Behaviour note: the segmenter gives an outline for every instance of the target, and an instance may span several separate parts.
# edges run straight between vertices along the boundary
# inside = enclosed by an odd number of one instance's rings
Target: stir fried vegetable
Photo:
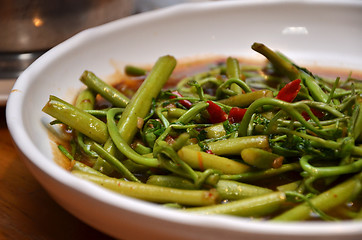
[[[189,75],[182,79],[174,87],[164,88],[176,66],[176,60],[171,56],[160,57],[151,70],[136,66],[126,66],[124,74],[134,78],[144,78],[142,85],[132,94],[133,90],[124,83],[123,91],[107,84],[93,73],[86,70],[80,79],[87,87],[77,97],[74,106],[52,95],[42,110],[57,119],[51,124],[62,124],[70,129],[73,137],[69,144],[59,145],[59,149],[72,163],[71,173],[122,194],[199,214],[225,214],[282,221],[292,221],[312,219],[327,220],[360,219],[362,215],[362,92],[358,80],[349,78],[344,81],[322,78],[297,65],[280,53],[272,50],[260,43],[253,43],[252,48],[267,58],[267,64],[263,66],[242,64],[237,58],[230,57],[205,71]],[[100,102],[107,103],[105,108]]]

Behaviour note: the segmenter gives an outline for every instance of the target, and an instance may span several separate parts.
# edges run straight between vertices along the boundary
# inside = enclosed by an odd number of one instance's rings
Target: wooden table
[[[31,174],[26,167],[15,151],[5,120],[5,107],[0,107],[0,239],[8,240],[9,239],[49,240],[58,239],[75,239],[79,240],[86,239],[113,239],[90,227],[71,215],[63,209],[52,199]]]

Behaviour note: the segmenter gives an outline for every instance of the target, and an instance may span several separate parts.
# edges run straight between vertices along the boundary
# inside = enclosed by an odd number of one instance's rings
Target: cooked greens
[[[312,219],[329,220],[360,219],[362,215],[362,93],[359,80],[349,77],[343,82],[339,77],[334,80],[323,78],[294,63],[281,53],[272,50],[260,43],[254,43],[251,48],[268,58],[264,66],[244,64],[232,56],[204,71],[192,74],[180,80],[175,87],[165,87],[176,66],[176,59],[169,55],[160,57],[150,71],[138,66],[126,66],[125,73],[132,77],[145,79],[133,96],[126,96],[131,90],[125,85],[122,92],[106,83],[91,72],[85,70],[80,79],[87,87],[77,97],[74,106],[52,95],[42,110],[56,119],[53,124],[60,123],[71,129],[73,137],[69,145],[60,145],[59,149],[72,163],[71,173],[122,194],[172,207],[184,211],[202,214],[227,214],[280,221],[292,221]],[[96,102],[100,100],[108,102],[106,108]]]

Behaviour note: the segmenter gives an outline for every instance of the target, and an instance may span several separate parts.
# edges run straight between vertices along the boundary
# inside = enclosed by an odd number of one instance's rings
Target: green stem
[[[239,162],[223,157],[212,154],[191,149],[192,148],[183,147],[177,152],[179,157],[190,166],[195,169],[199,169],[202,171],[208,169],[215,169],[220,171],[226,174],[236,174],[245,172],[250,171],[251,167],[243,163]]]
[[[109,137],[106,124],[97,118],[91,115],[58,98],[54,96],[50,96],[47,104],[43,107],[42,111],[59,120],[65,124],[89,137],[90,138],[99,143],[105,143]]]
[[[118,130],[117,126],[115,122],[114,117],[120,110],[116,108],[112,109],[110,109],[107,114],[107,123],[109,135],[110,135],[113,142],[121,153],[128,158],[139,164],[145,165],[151,167],[158,167],[159,163],[157,159],[153,158],[148,158],[138,154],[138,153],[134,151],[126,141],[121,135]]]
[[[93,142],[91,146],[91,149],[97,153],[100,157],[105,160],[111,165],[120,173],[126,178],[131,181],[140,182],[121,162],[113,156],[107,152],[103,147],[98,144]]]
[[[259,217],[268,215],[279,209],[282,203],[284,203],[286,199],[284,192],[274,192],[259,196],[238,200],[232,202],[210,206],[205,207],[191,208],[185,210],[185,211],[194,213],[211,215],[209,214],[225,214],[241,216],[246,217]]]
[[[119,179],[107,177],[98,176],[93,174],[89,174],[79,171],[72,171],[72,174],[76,176],[86,180],[91,181],[110,190],[115,191],[124,195],[148,201],[160,203],[178,203],[184,205],[199,206],[208,205],[212,205],[219,201],[219,196],[217,192],[212,190],[209,191],[205,190],[185,190],[163,187],[140,183],[135,182],[131,182]]]
[[[268,137],[264,135],[259,135],[257,136],[252,136],[232,138],[227,139],[214,142],[211,142],[207,144],[209,148],[214,154],[219,155],[238,155],[238,157],[243,149],[252,147],[264,149],[270,149],[269,144]],[[196,150],[200,150],[200,147],[196,144],[194,145],[190,145],[185,147],[190,148]]]
[[[337,206],[338,206],[349,201],[353,194],[355,189],[361,184],[361,174],[359,174],[354,177],[341,183],[338,185],[326,191],[311,199],[310,202],[315,207],[325,212],[330,210]],[[285,212],[278,216],[273,219],[275,221],[298,221],[305,220],[311,218],[311,208],[308,203],[304,203]]]
[[[95,92],[88,88],[86,88],[79,93],[75,103],[75,106],[80,109],[85,110],[93,110],[95,102],[96,94]]]
[[[217,102],[222,103],[230,106],[243,107],[247,107],[256,100],[260,98],[269,97],[273,97],[273,93],[269,90],[259,90],[257,91],[243,94],[235,95],[237,96],[232,96],[228,98],[220,100]]]
[[[209,104],[205,102],[200,102],[196,104],[181,116],[177,121],[178,122],[185,124],[186,124],[196,117],[197,115],[197,114],[201,112],[207,108]]]
[[[106,99],[115,106],[120,107],[126,107],[126,106],[130,100],[124,95],[116,89],[110,85],[106,83],[99,78],[93,73],[89,71],[84,71],[80,78],[81,81],[91,89],[99,94]]]
[[[297,79],[299,75],[299,71],[298,70],[293,64],[286,60],[263,44],[259,43],[255,43],[252,45],[252,49],[258,52],[266,57],[273,65],[277,70],[288,77],[291,81]]]
[[[243,81],[237,78],[231,78],[229,79],[218,87],[216,92],[216,96],[219,100],[220,99],[222,98],[222,94],[223,90],[232,85],[232,84],[236,84],[238,86],[242,89],[244,90],[244,92],[248,93],[252,92],[249,86]]]
[[[142,76],[147,74],[147,70],[144,69],[136,66],[130,65],[126,65],[124,69],[124,70],[127,75],[134,76]]]
[[[176,61],[174,57],[166,55],[167,56],[160,57],[155,64],[145,80],[135,94],[125,109],[120,120],[119,119],[118,126],[119,132],[122,138],[129,144],[130,144],[137,131],[137,124],[138,118],[142,118],[142,119],[146,117],[151,107],[153,99],[156,99],[160,91],[170,76],[173,70],[176,65]]]
[[[248,127],[253,114],[257,111],[258,107],[259,108],[266,105],[271,105],[282,109],[283,111],[297,120],[304,126],[308,129],[315,133],[324,137],[331,137],[331,134],[329,134],[325,131],[323,129],[317,128],[310,123],[306,121],[299,111],[296,109],[302,109],[305,111],[310,110],[308,106],[302,102],[293,103],[289,103],[273,98],[263,98],[257,100],[250,105],[245,114],[241,122],[239,129],[239,136],[246,136]]]
[[[241,77],[241,73],[239,61],[236,58],[228,57],[226,61],[226,74],[228,78],[233,78],[240,79]],[[235,95],[242,94],[242,88],[240,88],[236,83],[232,83],[230,87],[231,90],[237,94]]]
[[[279,168],[273,168],[265,170],[260,171],[248,172],[239,174],[231,175],[221,175],[220,178],[226,180],[244,181],[249,182],[275,176],[291,171],[300,171],[301,167],[299,163],[290,163],[288,164],[284,164]]]
[[[321,88],[318,84],[318,83],[312,76],[308,74],[303,71],[300,71],[300,77],[304,85],[307,87],[310,94],[313,98],[315,100],[319,102],[324,102],[325,104],[328,100],[328,96]]]
[[[85,173],[92,174],[100,176],[105,176],[105,175],[98,171],[78,161],[74,161],[74,164],[72,168],[72,172],[74,170],[81,171]]]
[[[230,180],[219,180],[217,184],[216,185],[216,189],[219,193],[222,199],[235,200],[248,198],[262,195],[273,192],[271,189],[261,187],[249,184],[239,182]]]
[[[362,159],[355,161],[352,163],[344,165],[337,166],[321,167],[316,167],[312,166],[309,162],[314,157],[310,156],[306,155],[307,156],[303,156],[300,160],[300,164],[303,169],[303,170],[307,172],[309,176],[311,176],[315,178],[320,178],[324,177],[337,176],[345,174],[354,173],[358,172],[362,170]]]

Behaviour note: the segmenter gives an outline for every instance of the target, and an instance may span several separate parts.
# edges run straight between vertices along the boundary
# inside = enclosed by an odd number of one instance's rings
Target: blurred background
[[[54,0],[50,1],[46,0],[0,0],[0,24],[1,28],[0,35],[0,78],[16,78],[29,64],[43,53],[49,49],[84,29],[99,25],[124,17],[134,14],[159,8],[186,2],[190,2],[190,0],[87,0]]]
[[[46,51],[56,45],[84,29],[92,27],[133,14],[135,5],[133,0],[54,0],[50,1],[46,0],[0,0],[0,24],[1,28],[0,35],[0,78],[16,78],[29,64]]]
[[[0,0],[0,98],[0,105],[6,104],[7,97],[16,78],[36,59],[49,49],[60,43],[79,32],[85,29],[96,26],[131,15],[186,2],[199,2],[208,0],[75,0]]]

